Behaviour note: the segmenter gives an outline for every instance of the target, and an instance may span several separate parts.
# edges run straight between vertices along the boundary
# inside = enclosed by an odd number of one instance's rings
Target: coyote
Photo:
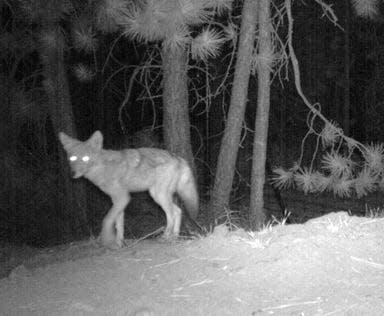
[[[175,192],[182,200],[190,218],[196,219],[198,211],[198,195],[194,178],[190,168],[185,160],[161,149],[151,148],[128,149],[117,151],[103,149],[103,136],[100,131],[96,131],[89,139],[83,142],[73,138],[60,131],[59,138],[68,156],[73,178],[85,177],[99,188],[111,198],[113,205],[103,220],[100,238],[104,246],[111,248],[121,248],[124,238],[124,211],[130,200],[130,193],[148,191],[156,203],[160,205],[166,215],[166,227],[164,233],[165,238],[175,237],[179,235],[181,222],[182,210],[173,202]]]

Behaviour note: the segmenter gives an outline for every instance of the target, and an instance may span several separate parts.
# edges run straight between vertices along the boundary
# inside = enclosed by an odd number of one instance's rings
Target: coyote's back
[[[59,133],[60,140],[69,157],[72,172],[74,179],[83,176],[92,182],[110,196],[113,204],[103,221],[101,239],[105,245],[113,247],[122,245],[124,234],[124,210],[130,200],[130,192],[148,191],[152,197],[162,208],[166,215],[167,223],[164,236],[169,237],[178,236],[180,230],[182,211],[174,202],[174,194],[178,195],[182,200],[191,218],[196,219],[199,207],[198,195],[195,181],[191,169],[185,160],[161,149],[149,148],[128,149],[120,151],[106,150],[102,148],[103,138],[101,133],[97,131],[86,141],[82,142],[63,133]]]

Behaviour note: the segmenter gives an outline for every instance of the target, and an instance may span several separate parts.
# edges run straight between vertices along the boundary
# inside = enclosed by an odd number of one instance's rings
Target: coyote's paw
[[[114,240],[115,241],[101,241],[101,242],[103,246],[103,247],[113,250],[117,250],[121,248],[122,248],[122,243],[118,243],[118,242]]]
[[[107,248],[115,250],[118,249],[122,248],[123,244],[123,240],[119,240],[117,239],[113,236],[102,234],[101,233],[100,240],[102,245]]]
[[[161,235],[159,239],[161,240],[159,241],[169,242],[173,242],[178,240],[178,236],[173,234],[167,234],[165,233]]]

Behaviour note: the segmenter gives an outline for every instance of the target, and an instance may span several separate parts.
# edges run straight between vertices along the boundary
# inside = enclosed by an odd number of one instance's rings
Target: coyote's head
[[[90,169],[95,163],[99,156],[103,143],[103,137],[100,131],[96,131],[89,139],[83,142],[73,138],[69,136],[62,132],[59,133],[59,138],[67,154],[70,164],[72,176],[74,178],[78,178],[83,176],[87,174]]]

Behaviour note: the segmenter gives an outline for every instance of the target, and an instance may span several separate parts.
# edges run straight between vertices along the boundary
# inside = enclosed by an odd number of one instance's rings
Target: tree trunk
[[[343,115],[343,128],[345,135],[350,136],[350,43],[349,39],[350,33],[350,0],[345,0],[345,13],[344,42],[344,76],[345,74],[344,83],[344,92]]]
[[[204,160],[213,171],[216,170],[216,166],[218,158],[221,134],[223,132],[226,114],[226,99],[229,100],[229,94],[225,89],[221,89],[221,92],[218,91],[220,85],[225,86],[231,83],[227,77],[226,82],[223,83],[223,79],[228,68],[228,64],[222,59],[215,59],[210,66],[209,71],[213,79],[210,83],[210,93],[215,94],[210,100],[209,108],[206,112],[205,122],[206,126],[206,140],[205,144],[206,148],[206,155]],[[213,180],[209,172],[205,183],[207,187],[213,185]]]
[[[41,44],[40,56],[43,65],[44,83],[44,87],[48,97],[50,119],[56,136],[61,130],[76,138],[76,132],[71,105],[68,81],[64,60],[64,46],[65,41],[60,27],[55,25],[47,25],[42,31],[42,38],[47,40]],[[81,235],[85,233],[89,233],[86,212],[86,189],[83,181],[72,181],[69,176],[68,163],[65,152],[59,144],[59,159],[60,171],[58,175],[59,183],[59,190],[62,194],[64,201],[59,198],[58,203],[58,207],[62,214],[66,213],[73,219],[73,223],[64,231],[72,236],[79,234],[79,227]],[[74,212],[69,215],[68,212]]]
[[[163,121],[164,141],[166,149],[186,159],[193,170],[195,170],[191,144],[188,93],[188,79],[187,75],[188,63],[188,57],[186,51],[182,49],[174,50],[163,48],[162,52],[163,68]]]
[[[288,155],[288,138],[286,124],[288,117],[287,112],[287,98],[283,97],[281,105],[280,103],[279,113],[280,111],[278,135],[280,136],[279,149],[279,160],[281,164],[282,164],[284,168],[287,168],[289,160]]]
[[[255,29],[257,18],[258,1],[250,0],[245,0],[243,5],[242,14],[242,19],[239,42],[238,55],[235,68],[234,81],[232,89],[231,99],[228,116],[220,150],[215,178],[214,186],[210,203],[210,208],[217,220],[224,212],[224,207],[228,206],[231,192],[241,131],[242,124],[247,100],[249,79],[250,73],[252,56],[254,45],[255,33]]]
[[[265,180],[265,170],[267,147],[270,100],[270,75],[271,63],[273,56],[273,49],[271,41],[271,33],[273,29],[271,23],[270,10],[271,0],[259,0],[259,32],[258,73],[258,93],[257,110],[255,122],[255,132],[253,146],[253,159],[251,179],[250,216],[250,224],[253,229],[257,229],[261,228],[265,221],[263,191]]]

